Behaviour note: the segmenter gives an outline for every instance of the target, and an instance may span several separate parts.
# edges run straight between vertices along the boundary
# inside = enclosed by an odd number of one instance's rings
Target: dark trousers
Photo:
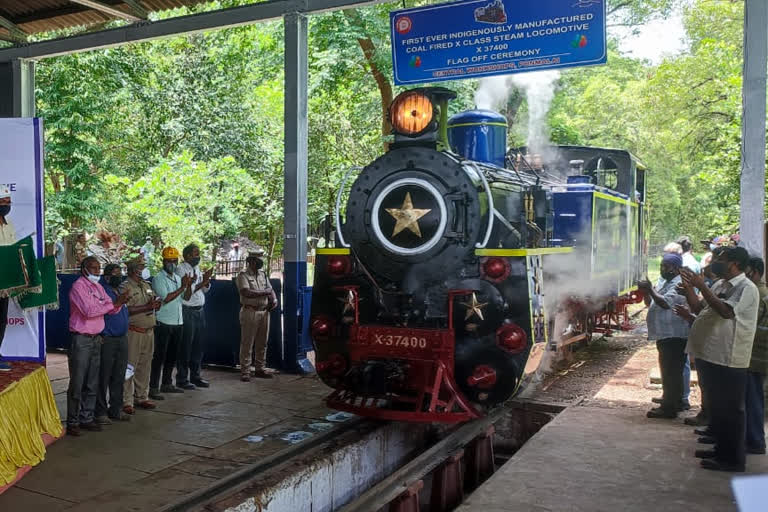
[[[679,410],[684,387],[684,376],[683,372],[687,355],[685,354],[686,338],[666,338],[656,341],[659,358],[663,390],[663,400],[661,407],[664,409],[675,412]]]
[[[128,356],[128,346],[127,335],[119,337],[104,336],[101,351],[99,377],[99,388],[95,411],[95,417],[107,416],[118,419],[123,403],[123,394]]]
[[[755,450],[764,450],[766,447],[764,427],[765,416],[764,397],[764,392],[763,390],[765,375],[755,372],[748,371],[746,379],[746,395],[745,399],[746,419],[746,447]]]
[[[205,325],[204,313],[202,307],[197,308],[183,306],[183,328],[182,341],[179,347],[177,363],[177,385],[181,385],[201,379],[200,373],[203,354],[203,344],[202,344]]]
[[[744,465],[746,460],[745,445],[746,428],[745,423],[745,402],[747,371],[745,368],[733,368],[697,359],[697,367],[703,375],[709,404],[710,422],[709,427],[716,441],[715,448],[717,460],[729,464]]]
[[[149,386],[151,391],[159,389],[162,373],[162,386],[172,385],[172,374],[176,361],[177,351],[181,341],[182,329],[182,325],[169,325],[157,322],[155,329],[154,352],[151,367],[150,381]]]
[[[8,315],[9,297],[0,298],[0,347],[2,346],[7,324]]]
[[[68,361],[70,381],[67,396],[67,426],[76,426],[93,422],[98,389],[101,349],[102,341],[101,336],[86,336],[73,333],[68,354]]]
[[[704,365],[708,364],[700,359],[696,358],[695,363],[698,379],[698,383],[701,395],[701,409],[697,416],[702,419],[707,423],[709,423],[711,414],[710,413],[710,397],[708,388],[709,384],[706,377],[706,368],[703,372],[701,368],[703,362]]]

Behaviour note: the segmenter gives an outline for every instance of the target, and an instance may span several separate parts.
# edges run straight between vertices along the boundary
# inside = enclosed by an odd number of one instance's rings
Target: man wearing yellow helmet
[[[157,323],[154,352],[151,371],[149,397],[156,400],[165,399],[160,393],[180,393],[184,391],[172,384],[172,374],[176,361],[176,355],[181,342],[182,328],[182,311],[181,296],[189,287],[193,279],[190,275],[179,276],[175,273],[178,265],[179,257],[179,251],[173,247],[167,247],[162,250],[163,270],[153,280],[152,285],[155,293],[163,303],[162,307],[157,311]]]

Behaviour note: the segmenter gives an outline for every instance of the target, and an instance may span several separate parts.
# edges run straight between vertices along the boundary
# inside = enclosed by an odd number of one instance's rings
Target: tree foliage
[[[46,124],[47,217],[50,238],[106,224],[137,245],[148,232],[178,246],[194,240],[207,246],[209,257],[221,240],[243,234],[264,245],[270,255],[280,253],[283,234],[283,27],[279,21],[46,60],[38,64],[38,109]],[[743,1],[695,0],[684,10],[689,51],[656,65],[620,54],[612,42],[608,65],[563,72],[548,119],[551,138],[556,143],[620,147],[633,151],[648,165],[654,243],[685,233],[699,238],[733,230],[738,220],[738,207]],[[323,14],[310,17],[309,66],[309,232],[318,235],[326,218],[333,213],[337,188],[350,167],[367,164],[382,152],[389,129],[385,108],[400,89],[393,85],[389,27],[389,4]],[[667,16],[680,0],[608,0],[610,24],[635,27],[651,19]],[[448,83],[458,94],[449,113],[473,107],[477,80]],[[511,122],[519,123],[527,109],[522,92],[512,90],[504,110]],[[242,4],[247,0],[222,0],[187,10],[193,12]],[[523,142],[513,129],[510,144]],[[407,2],[408,7],[426,3],[418,0]]]

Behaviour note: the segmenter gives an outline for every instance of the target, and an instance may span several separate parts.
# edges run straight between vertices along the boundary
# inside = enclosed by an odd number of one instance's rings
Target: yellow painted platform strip
[[[324,248],[322,249],[316,249],[316,255],[350,255],[350,249],[346,248]]]
[[[478,256],[515,257],[533,256],[538,255],[564,254],[573,252],[574,247],[553,247],[549,248],[523,249],[479,249],[475,250],[475,254]]]

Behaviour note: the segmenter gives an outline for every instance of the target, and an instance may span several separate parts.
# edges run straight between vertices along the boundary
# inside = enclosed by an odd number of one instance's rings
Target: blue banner
[[[548,69],[602,64],[607,61],[605,0],[463,0],[456,2],[394,11],[390,12],[392,48],[395,84],[401,85],[452,80]]]

